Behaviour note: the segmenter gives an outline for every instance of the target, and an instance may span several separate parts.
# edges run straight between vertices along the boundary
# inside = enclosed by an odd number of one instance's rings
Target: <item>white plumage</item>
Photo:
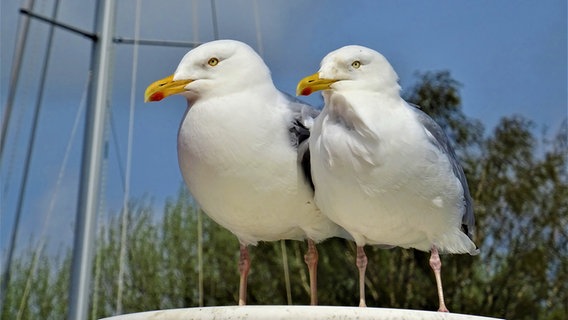
[[[360,270],[361,306],[365,305],[364,294],[364,275],[367,260],[362,247],[367,244],[413,248],[432,252],[431,264],[438,279],[440,266],[438,252],[477,254],[477,248],[470,238],[474,222],[471,199],[463,171],[444,133],[433,120],[400,97],[397,75],[385,58],[376,51],[360,46],[346,46],[328,54],[322,61],[319,72],[304,79],[298,84],[297,94],[309,94],[314,91],[323,90],[325,106],[314,125],[309,143],[317,204],[325,215],[348,231],[353,237],[358,247],[358,265]],[[439,284],[440,311],[447,311],[443,301],[440,278]]]
[[[311,239],[317,242],[340,233],[341,229],[318,211],[313,200],[313,192],[298,160],[298,147],[309,135],[309,129],[317,112],[310,107],[278,91],[273,84],[268,68],[254,50],[244,43],[230,40],[218,40],[201,45],[185,55],[174,74],[149,86],[146,93],[147,100],[159,100],[171,94],[181,94],[188,99],[188,108],[179,130],[178,141],[178,155],[181,171],[192,195],[211,218],[236,235],[241,243],[241,286],[239,304],[245,304],[246,282],[249,264],[247,246],[262,241],[271,241],[283,239],[309,239],[309,250],[306,258],[312,278],[312,304],[316,302],[315,267],[317,263],[317,253]]]

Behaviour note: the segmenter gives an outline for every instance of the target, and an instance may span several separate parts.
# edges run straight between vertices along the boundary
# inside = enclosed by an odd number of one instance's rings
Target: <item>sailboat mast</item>
[[[115,18],[116,4],[115,0],[98,0],[97,5],[97,14],[95,25],[95,29],[98,35],[93,44],[91,61],[92,79],[89,91],[82,159],[81,175],[73,252],[71,283],[69,294],[69,305],[68,320],[75,320],[87,319],[89,305],[90,289],[92,274],[91,270],[95,247],[96,217],[98,208],[102,158],[103,154],[105,125],[110,94],[111,62],[114,50],[113,36],[115,27]]]

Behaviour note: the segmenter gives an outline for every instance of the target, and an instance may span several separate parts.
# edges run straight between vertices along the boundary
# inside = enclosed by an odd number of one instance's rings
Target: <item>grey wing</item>
[[[426,131],[430,133],[429,137],[432,143],[446,154],[452,166],[453,172],[460,182],[463,188],[465,207],[465,212],[462,218],[462,231],[472,239],[475,225],[475,219],[473,209],[473,202],[469,190],[467,180],[462,167],[458,160],[455,152],[451,145],[447,136],[440,126],[431,118],[425,113],[420,110],[418,106],[409,104],[411,109],[415,112],[417,118],[424,127]]]
[[[315,190],[311,174],[309,142],[310,130],[314,122],[320,111],[296,98],[283,92],[288,101],[288,106],[291,112],[292,117],[289,123],[288,128],[291,145],[297,149],[298,155],[297,159],[301,167],[306,180],[313,190]]]
[[[293,115],[294,119],[299,120],[305,128],[311,129],[315,119],[320,113],[322,108],[316,108],[291,95],[284,92],[281,92],[284,96],[288,102],[288,107]]]

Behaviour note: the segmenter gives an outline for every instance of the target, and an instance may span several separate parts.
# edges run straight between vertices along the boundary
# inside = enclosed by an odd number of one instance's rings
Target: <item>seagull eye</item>
[[[219,62],[219,59],[214,57],[212,59],[211,57],[208,61],[208,65],[212,66],[216,66]]]
[[[356,60],[357,61],[352,62],[352,64],[351,64],[353,68],[357,69],[361,66],[361,62]]]

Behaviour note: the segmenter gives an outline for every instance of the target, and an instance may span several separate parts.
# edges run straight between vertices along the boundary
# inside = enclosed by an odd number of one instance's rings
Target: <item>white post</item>
[[[89,91],[88,106],[86,117],[78,207],[75,229],[71,281],[69,296],[70,305],[67,320],[78,320],[87,319],[89,305],[90,289],[92,274],[92,264],[96,232],[96,219],[101,171],[101,161],[103,153],[106,115],[110,95],[111,61],[113,53],[113,40],[116,4],[114,0],[99,0],[97,4],[97,13],[95,29],[98,37],[93,46],[92,67],[93,77]]]

